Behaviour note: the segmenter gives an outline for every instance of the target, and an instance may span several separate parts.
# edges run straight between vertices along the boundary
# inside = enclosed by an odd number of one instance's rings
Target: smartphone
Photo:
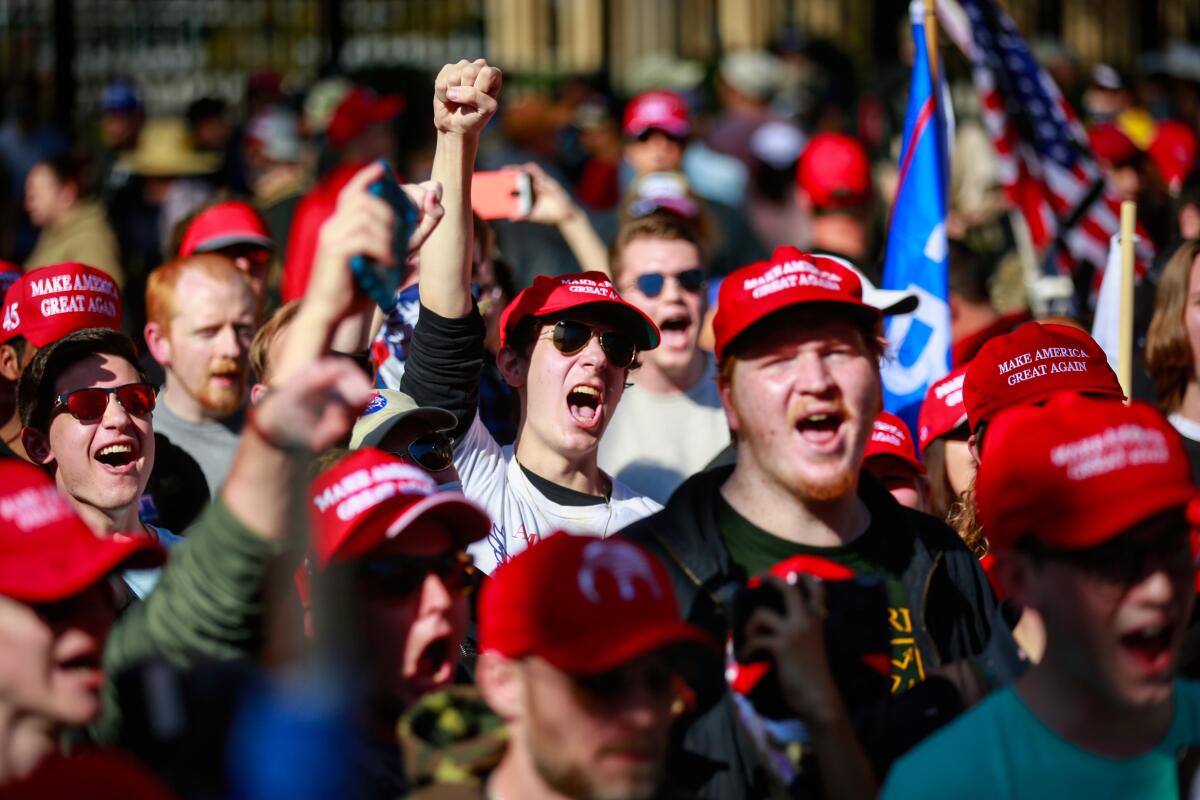
[[[375,302],[385,313],[391,311],[396,303],[396,293],[403,280],[403,267],[409,239],[418,222],[418,210],[402,189],[390,164],[381,160],[384,170],[383,174],[368,186],[368,191],[386,201],[394,212],[392,244],[396,264],[389,266],[364,255],[354,256],[350,262],[351,271],[357,286]]]
[[[528,173],[519,169],[507,168],[496,171],[477,172],[473,177],[471,195],[472,210],[481,218],[486,220],[511,219],[525,216],[531,211],[533,203],[533,193],[531,177]]]

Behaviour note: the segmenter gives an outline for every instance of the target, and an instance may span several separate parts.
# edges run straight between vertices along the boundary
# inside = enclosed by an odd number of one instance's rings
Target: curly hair
[[[1154,313],[1148,329],[1145,352],[1146,366],[1154,383],[1159,407],[1165,413],[1174,412],[1181,406],[1188,384],[1196,379],[1195,356],[1189,343],[1184,317],[1192,271],[1200,252],[1200,239],[1192,239],[1182,243],[1167,262],[1159,279]]]

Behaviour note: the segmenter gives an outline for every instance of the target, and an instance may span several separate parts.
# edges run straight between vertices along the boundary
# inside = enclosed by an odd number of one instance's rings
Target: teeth
[[[575,387],[572,391],[575,393],[579,393],[599,397],[601,393],[596,388],[583,385]]]
[[[808,421],[818,423],[824,422],[830,418],[828,414],[816,414],[808,417]]]
[[[114,444],[101,449],[96,455],[100,456],[122,453],[132,453],[132,447],[126,444]]]
[[[1163,625],[1152,628],[1145,629],[1138,634],[1141,638],[1152,639],[1162,635],[1167,630],[1167,626]]]

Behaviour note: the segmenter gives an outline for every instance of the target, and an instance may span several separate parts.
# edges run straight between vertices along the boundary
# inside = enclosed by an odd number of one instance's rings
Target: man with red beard
[[[163,265],[150,273],[146,291],[147,323],[143,332],[152,357],[165,368],[166,378],[154,415],[154,430],[194,459],[203,472],[210,494],[215,493],[226,477],[236,449],[246,403],[250,345],[255,334],[257,301],[249,279],[226,257],[214,254],[196,254]]]

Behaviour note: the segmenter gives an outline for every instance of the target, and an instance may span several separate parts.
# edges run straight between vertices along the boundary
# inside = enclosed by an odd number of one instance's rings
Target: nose
[[[108,394],[108,400],[102,420],[104,427],[115,429],[122,429],[131,424],[132,420],[131,416],[118,399],[116,394]]]
[[[242,346],[236,328],[232,325],[226,325],[220,331],[216,339],[216,351],[218,355],[234,359],[238,359],[242,354]]]
[[[1139,602],[1149,605],[1162,606],[1168,605],[1176,599],[1178,591],[1176,582],[1182,578],[1173,577],[1172,573],[1163,566],[1159,566],[1144,576],[1134,587],[1131,592]],[[1193,581],[1187,580],[1186,586],[1191,588]]]
[[[622,718],[631,729],[641,732],[653,731],[664,727],[669,723],[670,717],[671,699],[668,693],[663,691],[661,687],[653,686],[647,676],[643,675],[634,681],[622,699],[621,706]]]
[[[429,614],[446,613],[452,608],[455,595],[443,578],[434,571],[430,571],[424,578],[421,589],[421,596],[419,606],[419,614]]]
[[[597,332],[592,335],[584,349],[578,354],[582,364],[588,366],[595,366],[599,368],[609,365],[607,356],[604,352],[600,342],[600,334]]]
[[[815,352],[807,352],[799,355],[796,360],[796,371],[795,386],[801,393],[816,395],[825,395],[831,392],[835,386],[832,374],[821,355]]]

